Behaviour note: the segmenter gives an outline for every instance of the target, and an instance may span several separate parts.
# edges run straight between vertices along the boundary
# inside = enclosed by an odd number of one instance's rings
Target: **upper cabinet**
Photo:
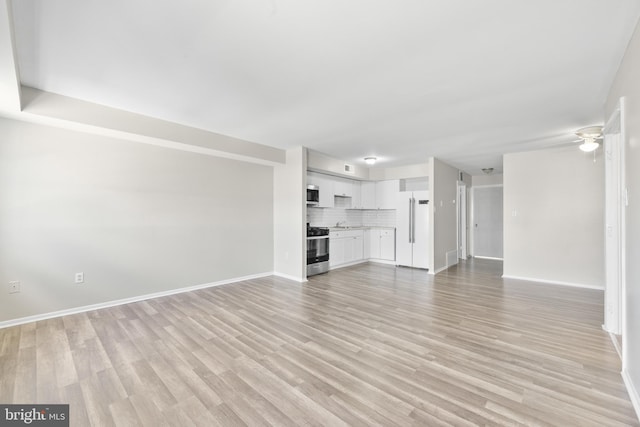
[[[339,178],[335,177],[337,178],[333,178],[333,195],[341,197],[352,197],[353,193],[353,181],[348,179]]]
[[[362,182],[313,172],[308,172],[307,177],[307,184],[319,186],[319,203],[314,207],[319,207],[330,208],[335,207],[357,209],[395,209],[396,199],[396,195],[399,190],[399,180],[377,181],[379,182],[365,181]]]
[[[376,205],[377,209],[396,209],[396,198],[399,191],[399,180],[387,180],[385,181],[380,181],[376,182],[376,189],[375,193]]]
[[[353,181],[352,184],[352,194],[351,205],[352,209],[364,209],[362,202],[361,185],[362,183],[359,181]]]
[[[334,207],[334,184],[333,180],[329,176],[322,174],[312,172],[308,172],[307,177],[307,184],[314,185],[318,186],[319,190],[319,203],[314,207],[319,207],[330,208]]]
[[[376,182],[369,181],[365,181],[361,183],[361,201],[362,209],[377,209],[376,200]]]

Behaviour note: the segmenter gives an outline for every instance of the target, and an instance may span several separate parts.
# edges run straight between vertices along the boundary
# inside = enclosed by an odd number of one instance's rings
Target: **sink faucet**
[[[336,223],[336,227],[343,227],[346,222],[347,221],[339,221]]]

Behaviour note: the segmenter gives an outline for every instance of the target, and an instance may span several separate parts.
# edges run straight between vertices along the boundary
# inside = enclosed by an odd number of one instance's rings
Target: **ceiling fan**
[[[583,142],[579,147],[581,151],[587,152],[591,152],[596,150],[600,146],[598,141],[603,139],[603,126],[590,126],[579,129],[575,132],[579,139],[573,142]]]

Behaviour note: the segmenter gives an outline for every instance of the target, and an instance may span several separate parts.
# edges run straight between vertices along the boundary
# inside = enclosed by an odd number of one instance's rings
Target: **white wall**
[[[446,252],[457,251],[457,207],[455,203],[457,196],[457,183],[459,176],[459,170],[437,159],[433,159],[433,179],[430,179],[430,183],[432,198],[432,211],[433,217],[430,222],[433,226],[433,260],[431,272],[436,273],[447,267],[446,258]]]
[[[307,156],[305,147],[298,147],[286,151],[286,164],[274,166],[274,270],[276,274],[298,281],[306,281],[306,173],[307,167],[306,160]]]
[[[472,186],[498,185],[503,185],[503,174],[492,174],[490,175],[484,174],[482,175],[476,175],[471,177],[472,182]]]
[[[331,157],[322,153],[312,150],[307,150],[307,165],[308,169],[315,171],[348,178],[362,180],[369,180],[369,168],[365,166],[359,165],[339,159]],[[352,166],[352,173],[344,173],[345,164]]]
[[[640,72],[640,23],[635,31],[619,69],[607,99],[606,106],[606,117],[610,116],[615,109],[620,97],[625,96],[625,108],[626,112],[624,128],[625,138],[625,158],[626,181],[628,189],[628,205],[626,212],[626,290],[625,294],[626,304],[626,329],[623,340],[623,373],[637,412],[640,416],[640,275],[640,213],[640,86],[638,79]]]
[[[4,292],[0,300],[0,322],[7,320],[252,275],[273,272],[273,167],[253,164],[6,119],[0,119],[0,282],[4,291],[9,281],[18,280],[22,282],[22,293],[8,295]],[[85,272],[85,285],[74,284],[75,272]]]
[[[604,288],[604,165],[601,149],[596,152],[597,157],[594,163],[592,154],[585,154],[574,145],[564,148],[504,155],[504,276]]]
[[[384,180],[417,178],[422,177],[428,177],[430,173],[430,163],[426,160],[425,162],[411,165],[387,168],[380,166],[371,168],[369,174],[369,179],[377,181]]]

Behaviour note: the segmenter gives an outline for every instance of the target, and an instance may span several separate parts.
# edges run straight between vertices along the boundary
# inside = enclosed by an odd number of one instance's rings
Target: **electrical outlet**
[[[75,283],[84,283],[84,273],[82,272],[80,272],[75,274]]]
[[[21,283],[18,281],[10,281],[8,287],[8,292],[11,293],[19,293],[21,290]]]

